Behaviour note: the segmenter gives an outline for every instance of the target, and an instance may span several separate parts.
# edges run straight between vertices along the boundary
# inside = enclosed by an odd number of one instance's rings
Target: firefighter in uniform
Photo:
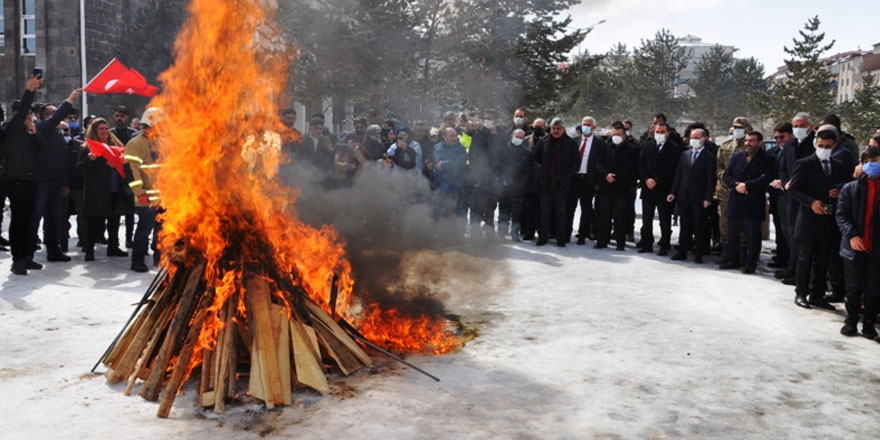
[[[145,111],[141,120],[141,124],[146,126],[142,132],[127,143],[125,154],[126,171],[130,187],[134,195],[135,207],[138,220],[133,239],[132,260],[131,270],[138,272],[147,272],[149,269],[145,263],[150,238],[152,234],[153,264],[158,265],[159,253],[156,249],[157,234],[160,226],[156,221],[156,217],[159,212],[160,199],[159,190],[155,188],[156,176],[160,166],[158,162],[159,156],[158,145],[150,137],[156,126],[166,118],[165,112],[161,108],[153,107]]]

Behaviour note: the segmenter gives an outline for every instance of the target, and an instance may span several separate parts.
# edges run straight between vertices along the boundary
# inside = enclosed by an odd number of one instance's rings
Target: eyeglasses
[[[786,137],[782,135],[778,136],[774,136],[774,139],[777,140],[782,140]]]

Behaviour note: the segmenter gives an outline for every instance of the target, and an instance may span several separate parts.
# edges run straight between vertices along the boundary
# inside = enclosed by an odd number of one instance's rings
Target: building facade
[[[0,105],[5,111],[11,108],[11,104],[23,94],[27,79],[36,66],[44,70],[45,83],[36,96],[35,102],[58,104],[66,98],[72,89],[82,86],[82,40],[80,7],[84,4],[85,28],[86,80],[97,74],[116,54],[118,43],[134,19],[136,9],[150,0],[0,0],[2,7],[3,42],[0,57],[0,69],[3,73],[4,80],[0,90]],[[114,103],[113,95],[88,95],[89,113],[110,117]],[[82,103],[78,103],[77,107],[82,110]]]

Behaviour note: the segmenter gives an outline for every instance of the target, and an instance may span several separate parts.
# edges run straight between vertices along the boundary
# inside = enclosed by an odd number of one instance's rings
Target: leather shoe
[[[16,275],[27,275],[28,273],[23,261],[19,261],[17,262],[13,262],[11,266],[11,272]]]
[[[116,248],[108,248],[107,252],[107,256],[110,257],[126,257],[128,256],[127,252],[120,250],[122,249]]]
[[[742,268],[742,273],[747,274],[754,274],[756,271],[756,266],[752,264],[748,264]]]
[[[149,270],[148,266],[141,260],[142,261],[138,261],[132,262],[131,269],[133,271],[143,273],[148,272]]]
[[[640,254],[645,253],[649,253],[653,252],[653,246],[642,246],[644,247],[640,247],[637,252]]]
[[[68,256],[61,253],[57,253],[59,254],[51,254],[47,257],[47,261],[52,262],[67,262],[71,261],[71,257]]]
[[[845,301],[845,295],[833,294],[828,294],[830,295],[825,295],[824,299],[826,302],[833,303],[841,303]]]
[[[835,311],[836,307],[827,302],[822,298],[823,299],[811,300],[809,303],[811,307],[813,307],[827,310],[831,311]]]
[[[657,255],[660,256],[667,256],[669,252],[669,247],[661,247],[658,252]]]
[[[847,336],[855,336],[858,334],[856,326],[856,323],[854,323],[846,322],[840,331],[841,334]]]
[[[578,238],[576,244],[579,245],[585,245],[585,238],[581,237],[582,238]]]
[[[791,286],[795,286],[796,284],[796,278],[794,277],[788,277],[781,280],[782,284]]]
[[[719,265],[719,269],[723,270],[734,269],[738,269],[741,267],[740,263],[732,261],[728,261],[724,263]]]
[[[96,260],[95,259],[94,252],[88,252],[88,250],[85,254],[84,260],[88,262]]]
[[[810,309],[811,307],[806,298],[807,297],[800,296],[796,296],[795,301],[794,301],[796,305],[803,308]]]
[[[768,264],[768,267],[781,269],[787,267],[787,262],[781,261],[773,261]]]
[[[704,263],[703,256],[700,254],[695,254],[694,257],[694,263],[698,264],[702,264]]]
[[[1,236],[0,237],[0,246],[9,246],[10,244],[10,242],[5,238]]]
[[[624,251],[625,249],[625,244],[617,244],[616,249],[618,251]]]
[[[566,243],[566,241],[564,240],[557,240],[557,246],[560,247],[565,247]]]
[[[723,265],[730,262],[730,259],[727,254],[724,254],[715,262],[719,265]]]
[[[607,244],[600,244],[598,243],[593,246],[595,250],[596,249],[602,249],[607,248]]]
[[[546,238],[539,238],[536,243],[536,246],[543,246],[547,244],[548,243],[548,239]]]
[[[781,269],[783,270],[778,270],[774,272],[774,277],[778,279],[782,279],[795,276],[795,272],[785,269]]]
[[[869,323],[863,323],[862,334],[865,338],[872,339],[872,340],[877,338],[878,334],[874,326],[873,322]]]
[[[681,261],[686,260],[687,256],[687,254],[683,252],[679,252],[677,253],[671,257],[671,260],[677,261]]]
[[[26,260],[23,262],[25,268],[31,270],[39,270],[43,269],[43,265],[37,263],[32,260]]]
[[[0,252],[7,252],[9,251],[7,247],[0,245]]]

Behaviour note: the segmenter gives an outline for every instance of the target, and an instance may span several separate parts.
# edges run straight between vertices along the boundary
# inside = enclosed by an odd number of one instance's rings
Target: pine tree
[[[865,74],[862,78],[862,85],[855,93],[852,101],[843,104],[841,111],[845,127],[856,139],[860,144],[866,144],[880,126],[880,81],[875,77],[869,74]]]
[[[736,91],[733,86],[735,62],[732,51],[719,46],[714,46],[696,65],[695,71],[696,79],[690,85],[695,95],[690,107],[691,116],[697,120],[704,121],[709,127],[712,133],[718,133],[720,124],[729,124],[736,115],[737,110],[734,102],[737,98]]]
[[[819,31],[820,21],[817,15],[807,21],[803,30],[799,31],[800,39],[793,39],[793,48],[785,46],[784,51],[792,57],[784,61],[788,71],[785,78],[777,81],[772,85],[769,104],[770,115],[778,121],[791,119],[795,113],[804,111],[816,116],[827,114],[834,111],[834,93],[831,87],[833,75],[823,64],[822,55],[833,47],[835,40],[824,45],[825,33]]]
[[[680,45],[675,36],[668,30],[662,29],[655,34],[654,40],[642,40],[640,46],[634,50],[633,62],[634,72],[632,80],[633,90],[638,100],[638,104],[635,108],[633,116],[638,121],[644,123],[650,120],[653,114],[657,112],[664,112],[671,122],[683,113],[685,103],[685,99],[675,96],[675,89],[680,72],[685,68],[692,55],[690,51]]]

